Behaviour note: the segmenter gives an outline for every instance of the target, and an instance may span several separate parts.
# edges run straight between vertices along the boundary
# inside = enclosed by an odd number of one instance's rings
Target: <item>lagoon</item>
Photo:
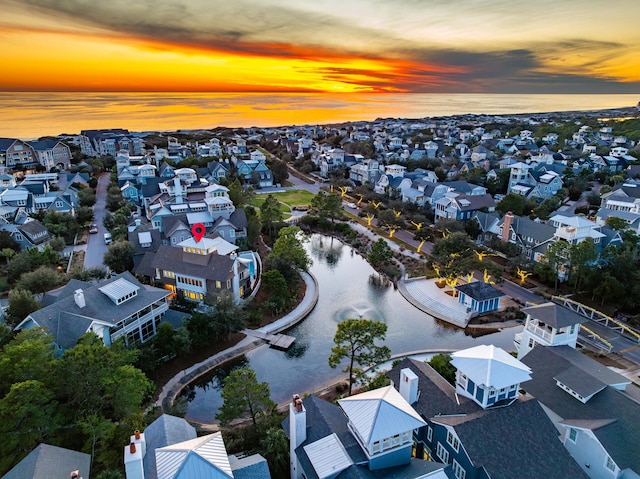
[[[278,403],[287,402],[294,393],[305,394],[345,377],[340,368],[331,370],[327,362],[338,322],[349,318],[360,317],[383,321],[389,326],[385,343],[396,354],[428,349],[462,349],[480,344],[492,344],[512,351],[514,334],[522,328],[513,328],[476,338],[469,336],[462,330],[435,319],[412,306],[392,287],[382,288],[369,284],[369,277],[375,270],[348,245],[330,237],[314,234],[306,245],[314,264],[309,270],[317,279],[319,286],[319,302],[306,319],[286,333],[296,338],[296,343],[287,353],[262,346],[246,355],[243,359],[214,371],[184,390],[184,395],[189,399],[186,417],[204,423],[215,422],[215,414],[221,404],[220,391],[224,378],[232,368],[247,365],[254,369],[259,381],[268,381],[272,399]]]

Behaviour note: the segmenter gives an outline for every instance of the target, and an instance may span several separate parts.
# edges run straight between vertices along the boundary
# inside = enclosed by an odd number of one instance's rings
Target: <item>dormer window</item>
[[[449,444],[457,453],[459,450],[459,441],[458,439],[453,432],[449,431],[448,430],[447,437],[447,444]]]
[[[121,304],[136,296],[139,287],[123,278],[120,278],[98,289],[107,296],[117,305]]]

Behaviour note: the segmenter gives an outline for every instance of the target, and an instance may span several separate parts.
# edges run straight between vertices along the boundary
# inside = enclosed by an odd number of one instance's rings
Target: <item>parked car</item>
[[[108,245],[112,243],[112,238],[110,233],[106,233],[104,234],[104,238],[105,244],[107,244]]]
[[[357,208],[357,205],[355,203],[349,202],[351,203],[346,203],[346,205],[348,208],[355,209]]]
[[[89,230],[88,230],[90,234],[94,234],[98,233],[98,226],[96,224],[92,224],[89,226]]]

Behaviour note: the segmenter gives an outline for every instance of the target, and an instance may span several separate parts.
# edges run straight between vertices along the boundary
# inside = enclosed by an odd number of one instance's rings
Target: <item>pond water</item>
[[[369,276],[375,272],[370,265],[349,246],[331,237],[313,234],[306,246],[313,262],[310,272],[316,277],[319,287],[319,301],[307,318],[286,333],[297,338],[290,351],[284,352],[262,346],[246,354],[242,359],[226,364],[185,388],[183,394],[188,400],[187,418],[207,423],[216,422],[215,415],[222,402],[220,394],[224,379],[232,369],[248,365],[255,371],[258,379],[269,383],[272,399],[277,403],[287,402],[294,393],[308,393],[345,377],[341,367],[332,370],[327,363],[338,323],[346,319],[359,317],[383,321],[389,326],[384,344],[395,354],[428,349],[462,349],[481,344],[492,344],[512,351],[514,334],[520,329],[514,328],[476,338],[466,335],[464,331],[427,315],[410,304],[392,287],[383,288],[369,284]]]

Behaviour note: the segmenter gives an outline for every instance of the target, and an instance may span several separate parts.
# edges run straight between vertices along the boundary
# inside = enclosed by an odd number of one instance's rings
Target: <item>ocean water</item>
[[[0,92],[0,137],[14,137],[26,140],[48,135],[77,134],[83,129],[124,128],[134,131],[167,131],[216,128],[220,126],[233,127],[268,127],[292,125],[338,123],[348,121],[369,121],[379,118],[420,118],[471,113],[476,114],[505,114],[604,109],[635,106],[640,99],[640,95],[529,94],[340,94],[236,93],[207,93],[33,92]]]

